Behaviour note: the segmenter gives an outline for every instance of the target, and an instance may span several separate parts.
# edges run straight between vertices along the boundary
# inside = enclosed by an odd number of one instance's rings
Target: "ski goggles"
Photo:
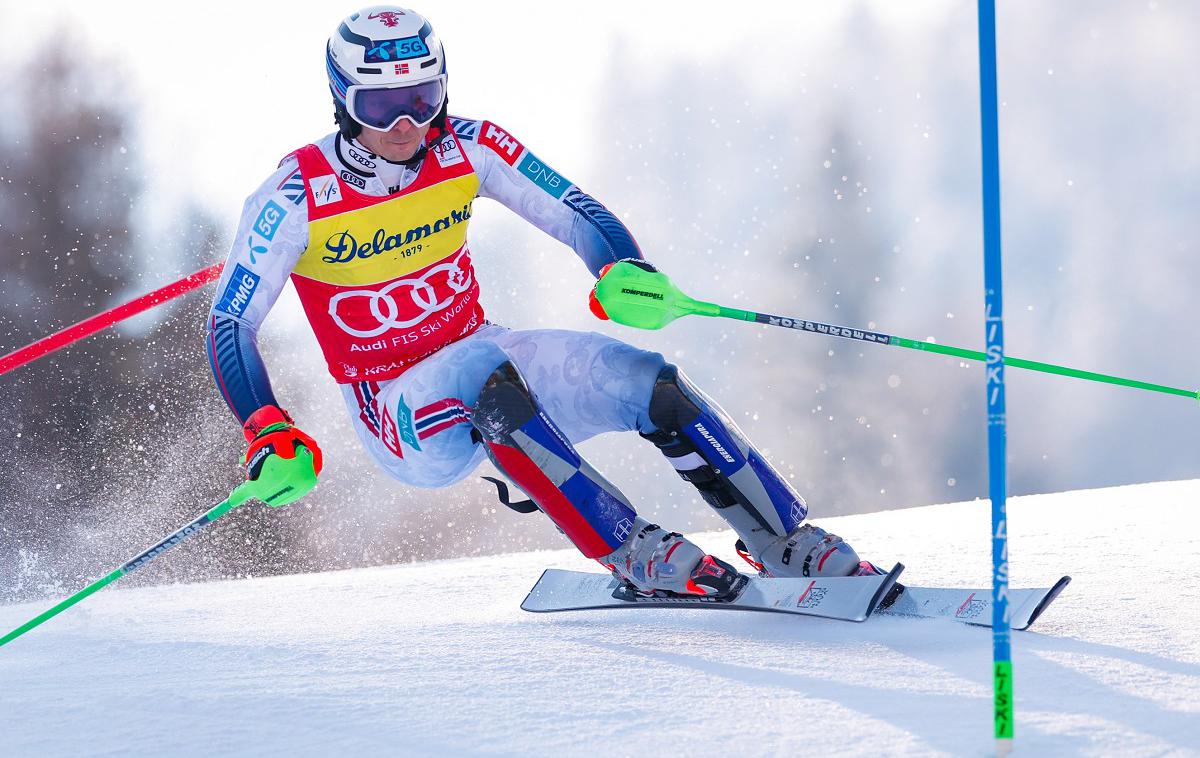
[[[385,132],[391,130],[402,118],[408,118],[416,127],[422,127],[430,123],[441,109],[446,93],[446,75],[442,75],[416,84],[383,88],[369,85],[351,85],[347,90],[347,109],[352,118],[359,123],[374,130]]]

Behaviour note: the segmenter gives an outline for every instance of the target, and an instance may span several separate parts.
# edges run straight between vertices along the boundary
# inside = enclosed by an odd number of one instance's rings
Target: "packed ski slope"
[[[106,591],[0,650],[0,753],[6,756],[103,755],[391,755],[398,754],[605,755],[987,755],[990,750],[990,632],[949,622],[878,617],[859,624],[778,615],[687,610],[634,610],[534,616],[517,608],[543,567],[588,568],[587,562],[566,550],[247,581]],[[1017,746],[1020,755],[1200,756],[1200,482],[1179,482],[1019,498],[1010,503],[1013,586],[1031,586],[1070,573],[1075,581],[1030,632],[1016,635]],[[825,520],[878,562],[904,561],[907,581],[924,584],[987,584],[989,522],[986,502],[971,502]],[[0,628],[12,628],[48,604],[0,607]],[[732,558],[729,534],[701,535],[700,543]]]

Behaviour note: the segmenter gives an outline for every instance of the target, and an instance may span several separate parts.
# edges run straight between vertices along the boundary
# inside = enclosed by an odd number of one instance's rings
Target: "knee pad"
[[[658,446],[683,479],[692,483],[705,501],[720,512],[748,543],[761,541],[749,536],[749,532],[765,532],[778,536],[787,534],[808,515],[805,502],[749,443],[734,423],[720,407],[691,384],[676,366],[668,364],[659,372],[651,398],[649,416],[657,431],[642,435]],[[755,523],[752,527],[734,516],[734,506],[750,515]]]
[[[588,558],[597,558],[612,553],[630,536],[636,514],[624,496],[579,456],[565,436],[539,406],[516,366],[510,361],[505,361],[491,373],[481,391],[472,415],[472,423],[496,468],[528,495]]]

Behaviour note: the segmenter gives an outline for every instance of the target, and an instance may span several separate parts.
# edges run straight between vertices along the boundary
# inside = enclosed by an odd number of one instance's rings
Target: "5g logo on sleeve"
[[[268,241],[272,240],[279,226],[288,212],[273,201],[269,199],[254,222],[254,230]]]

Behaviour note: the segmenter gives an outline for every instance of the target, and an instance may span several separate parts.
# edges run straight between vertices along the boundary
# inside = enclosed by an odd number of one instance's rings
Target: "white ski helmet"
[[[404,117],[419,127],[431,124],[440,130],[445,131],[447,95],[446,65],[442,46],[428,21],[415,11],[395,6],[371,6],[351,15],[343,20],[327,43],[327,74],[335,105],[335,119],[343,135],[348,138],[357,137],[363,126],[380,131],[389,131]]]

